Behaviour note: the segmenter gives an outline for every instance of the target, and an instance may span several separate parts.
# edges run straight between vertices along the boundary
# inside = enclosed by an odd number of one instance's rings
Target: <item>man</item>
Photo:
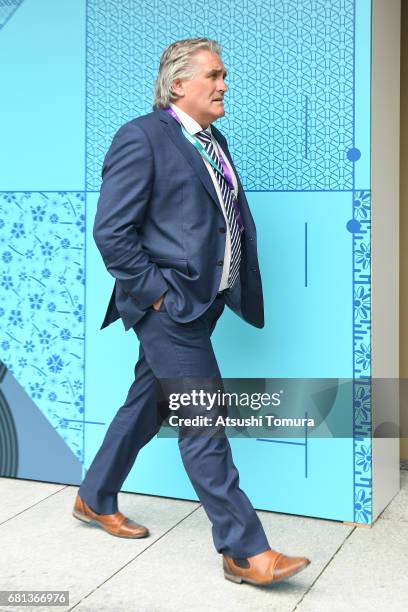
[[[157,411],[156,382],[163,379],[217,381],[221,377],[209,337],[226,304],[246,321],[259,328],[263,327],[263,306],[261,282],[257,259],[255,226],[224,136],[210,124],[224,115],[225,71],[219,45],[214,41],[199,38],[179,41],[169,46],[162,56],[155,89],[154,112],[128,122],[118,130],[105,158],[102,173],[103,179],[94,228],[94,237],[107,269],[116,281],[102,328],[121,316],[126,330],[133,328],[140,342],[139,359],[135,367],[135,378],[124,404],[115,416],[78,492],[74,508],[74,517],[88,522],[94,521],[114,536],[137,538],[148,536],[148,529],[127,518],[117,510],[117,495],[141,448],[156,435],[169,408]],[[302,557],[289,557],[271,550],[259,519],[248,498],[239,486],[239,477],[225,432],[217,430],[205,435],[185,435],[179,431],[179,447],[186,471],[211,522],[215,548],[222,553],[225,577],[235,582],[268,584],[293,575],[308,565],[309,560]]]

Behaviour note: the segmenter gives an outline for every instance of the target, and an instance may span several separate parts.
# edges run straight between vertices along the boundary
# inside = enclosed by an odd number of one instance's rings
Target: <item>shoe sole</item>
[[[224,571],[224,577],[228,580],[237,584],[241,584],[241,583],[245,582],[252,585],[259,586],[265,586],[279,582],[288,579],[297,574],[307,567],[311,563],[305,563],[290,574],[286,576],[265,582],[258,582],[242,576],[234,575]]]
[[[111,535],[118,537],[130,539],[138,539],[146,537],[149,535],[149,531],[146,532],[139,535],[132,535],[134,536],[126,535],[122,535],[114,532],[108,529],[96,520],[89,517],[78,512],[73,509],[72,515],[77,519],[88,524],[95,525],[101,528]]]

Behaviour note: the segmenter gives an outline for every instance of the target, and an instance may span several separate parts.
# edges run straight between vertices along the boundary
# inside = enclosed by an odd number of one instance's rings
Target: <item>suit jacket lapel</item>
[[[172,141],[178,148],[185,158],[187,163],[193,168],[198,175],[204,186],[217,205],[222,211],[221,206],[211,178],[205,165],[201,155],[195,148],[183,135],[179,125],[175,119],[170,116],[163,110],[161,109],[157,111],[165,129]]]

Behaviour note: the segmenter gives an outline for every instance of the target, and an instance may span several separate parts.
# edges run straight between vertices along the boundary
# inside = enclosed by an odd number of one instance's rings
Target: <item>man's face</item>
[[[211,123],[225,114],[223,99],[224,95],[227,90],[227,86],[224,80],[227,74],[223,63],[220,57],[216,54],[208,50],[203,50],[196,53],[192,58],[195,71],[195,76],[191,79],[176,79],[173,84],[173,91],[179,96],[175,103],[205,128]]]

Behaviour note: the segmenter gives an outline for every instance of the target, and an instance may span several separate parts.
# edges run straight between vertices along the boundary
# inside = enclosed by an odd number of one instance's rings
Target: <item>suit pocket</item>
[[[163,299],[161,304],[159,308],[160,309],[155,309],[152,304],[150,307],[150,309],[154,311],[159,313],[163,312],[167,313],[167,311],[165,307],[165,304],[164,299]]]
[[[166,258],[150,256],[150,260],[154,263],[161,268],[173,268],[188,275],[188,265],[186,259],[182,259]]]

